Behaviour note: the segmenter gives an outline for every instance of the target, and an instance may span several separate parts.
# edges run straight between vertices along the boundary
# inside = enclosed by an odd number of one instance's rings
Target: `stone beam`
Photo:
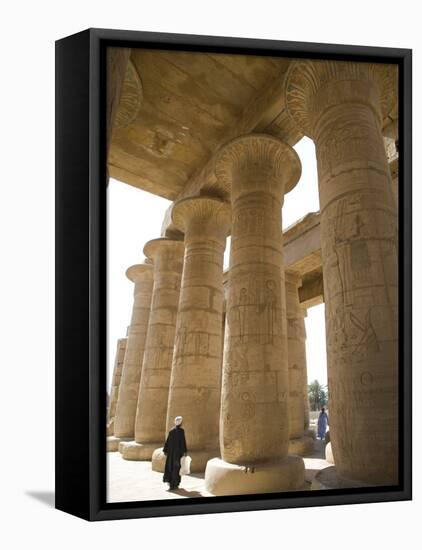
[[[285,76],[290,60],[286,60],[285,65],[277,78],[272,81],[268,86],[260,90],[245,108],[237,124],[233,125],[225,137],[229,141],[239,136],[253,132],[267,133],[282,140],[293,147],[303,136],[287,115],[284,96],[280,91],[284,89]],[[214,173],[214,166],[217,150],[201,168],[195,172],[177,199],[203,194],[207,194],[227,200],[228,196],[227,190],[220,185]],[[169,237],[174,229],[171,219],[172,204],[165,213],[161,234]]]
[[[302,279],[302,286],[298,288],[300,305],[306,309],[320,304],[324,302],[323,278],[322,271],[322,266],[321,268],[307,274]]]
[[[306,216],[292,225],[283,232],[284,252],[285,268],[297,272],[302,278],[305,274],[314,270],[321,266],[321,249],[320,226],[320,217],[319,212],[306,214]]]

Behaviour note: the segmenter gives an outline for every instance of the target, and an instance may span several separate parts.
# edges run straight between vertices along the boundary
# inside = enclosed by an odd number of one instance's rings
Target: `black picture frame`
[[[98,29],[89,29],[56,42],[56,434],[56,508],[88,520],[100,520],[224,512],[405,500],[412,499],[412,459],[411,332],[412,265],[411,248],[412,82],[412,50],[405,49],[264,40]],[[399,200],[399,247],[400,359],[400,481],[399,486],[274,494],[106,504],[106,395],[105,391],[106,365],[106,199],[105,80],[105,53],[108,46],[176,49],[293,57],[396,63],[399,68],[399,141],[400,145]]]

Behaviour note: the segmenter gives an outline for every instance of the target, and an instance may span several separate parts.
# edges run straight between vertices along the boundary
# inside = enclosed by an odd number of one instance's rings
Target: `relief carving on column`
[[[266,191],[278,197],[290,191],[294,186],[300,177],[301,165],[296,153],[291,147],[280,147],[280,140],[265,134],[251,134],[234,139],[225,145],[215,157],[215,172],[220,184],[224,186],[227,191],[232,193],[232,200],[237,198],[236,186],[232,186],[233,182],[242,182],[242,195],[246,190],[251,192],[263,190],[263,184]],[[255,209],[255,216],[259,218],[259,213]]]
[[[293,63],[287,75],[286,98],[288,112],[304,133],[313,139],[316,147],[321,218],[321,243],[323,266],[327,348],[328,383],[330,395],[330,428],[337,469],[340,476],[361,481],[389,482],[396,480],[397,464],[393,459],[397,452],[397,326],[398,305],[397,282],[397,215],[391,183],[391,177],[381,129],[395,111],[397,99],[397,66],[380,64],[326,61],[300,61]],[[374,407],[380,414],[373,414]]]
[[[395,65],[333,61],[302,60],[292,63],[286,77],[286,87],[285,91],[287,108],[290,116],[307,136],[313,137],[318,118],[325,109],[343,103],[344,93],[348,94],[350,102],[367,104],[373,109],[380,122],[388,120],[388,115],[395,112],[397,100],[397,69]]]

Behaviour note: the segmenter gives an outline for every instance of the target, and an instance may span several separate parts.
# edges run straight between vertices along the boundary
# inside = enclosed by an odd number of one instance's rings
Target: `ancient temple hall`
[[[398,176],[397,73],[393,65],[211,53],[112,48],[108,53],[107,103],[108,177],[172,201],[163,216],[161,233],[147,242],[138,242],[143,255],[123,273],[133,286],[133,307],[129,327],[123,326],[116,347],[114,374],[108,383],[107,444],[109,467],[133,473],[130,482],[143,490],[136,468],[161,480],[165,458],[162,447],[175,416],[181,414],[198,497],[398,484],[398,278],[397,227]],[[309,418],[305,319],[309,308],[324,303],[325,311],[330,438],[316,470],[311,472],[306,458],[313,456],[317,443]],[[302,162],[294,147],[305,135],[315,144],[318,175],[307,184],[318,190],[320,211],[310,212],[282,231],[284,198],[301,179]],[[228,236],[231,240],[229,268],[222,267]]]

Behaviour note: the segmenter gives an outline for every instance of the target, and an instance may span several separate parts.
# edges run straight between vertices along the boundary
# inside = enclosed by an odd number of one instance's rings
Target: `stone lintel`
[[[306,275],[302,281],[302,285],[299,289],[299,300],[302,307],[306,309],[320,304],[324,302],[324,295],[323,282],[322,267]]]

